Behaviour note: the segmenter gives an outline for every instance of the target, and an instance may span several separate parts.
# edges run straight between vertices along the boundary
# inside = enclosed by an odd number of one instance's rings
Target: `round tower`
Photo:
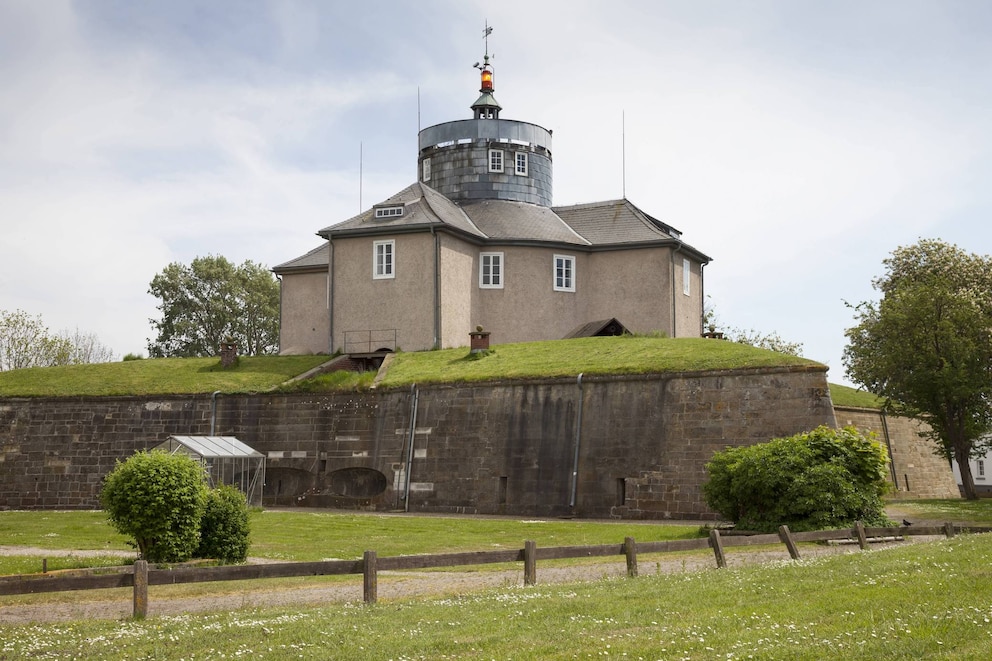
[[[530,123],[499,118],[501,108],[494,96],[493,70],[487,50],[483,63],[473,65],[481,71],[480,97],[472,105],[473,119],[442,123],[420,130],[418,168],[421,181],[454,201],[463,202],[493,199],[531,203],[550,207],[552,203],[552,170],[551,131]]]

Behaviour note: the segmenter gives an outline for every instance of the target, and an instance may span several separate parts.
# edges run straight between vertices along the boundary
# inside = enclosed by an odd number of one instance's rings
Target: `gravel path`
[[[250,589],[233,590],[225,593],[184,598],[155,597],[156,586],[150,587],[148,617],[261,607],[322,605],[361,601],[363,588],[360,575],[347,582],[303,587],[271,589],[259,588],[260,582],[253,582]],[[477,571],[382,571],[378,577],[378,598],[380,602],[424,596],[445,597],[484,589],[523,585],[523,568],[513,570]],[[0,624],[22,624],[91,619],[123,619],[132,615],[132,594],[128,588],[113,591],[61,593],[55,602],[0,606]],[[562,566],[537,565],[538,584],[550,584],[589,581],[626,575],[626,563],[620,559],[589,564]],[[639,574],[716,570],[713,554],[703,552],[671,559],[659,554],[639,557]],[[784,547],[780,550],[763,550],[727,549],[727,561],[729,568],[790,559]],[[88,555],[82,551],[61,551],[24,547],[1,546],[0,553],[54,557],[60,555]],[[856,544],[848,545],[804,546],[801,551],[804,558],[860,551]],[[932,538],[912,537],[899,544],[924,541]],[[883,543],[872,546],[876,548],[892,545]],[[121,554],[133,559],[133,552]],[[93,555],[109,555],[101,550]],[[265,562],[259,558],[248,561]]]

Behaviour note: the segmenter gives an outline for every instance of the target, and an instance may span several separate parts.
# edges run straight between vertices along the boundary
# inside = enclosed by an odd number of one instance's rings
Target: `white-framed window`
[[[395,273],[394,268],[395,244],[395,240],[384,240],[380,241],[374,241],[373,268],[373,279],[380,279],[395,278]]]
[[[379,207],[375,209],[375,218],[386,218],[402,216],[403,214],[403,206],[390,206],[388,207]]]
[[[683,285],[683,294],[689,296],[691,293],[690,283],[691,269],[690,261],[687,259],[683,259],[683,267],[682,271]]]
[[[564,255],[554,255],[554,291],[575,292],[575,257]]]
[[[480,288],[503,289],[503,253],[499,252],[493,253],[480,253],[480,265],[479,284]]]
[[[985,461],[982,459],[977,459],[977,475],[978,479],[985,479],[986,474],[985,465]]]
[[[528,174],[528,152],[515,152],[515,161],[514,174],[525,176]]]
[[[422,181],[426,182],[430,181],[431,175],[431,160],[429,157],[422,160]]]
[[[497,149],[490,149],[488,153],[489,155],[489,172],[495,172],[500,173],[504,172],[504,167],[503,158],[504,154],[503,150]]]

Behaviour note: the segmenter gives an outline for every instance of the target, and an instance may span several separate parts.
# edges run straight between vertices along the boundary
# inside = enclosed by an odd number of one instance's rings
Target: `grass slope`
[[[477,382],[501,379],[527,379],[573,377],[579,375],[642,374],[800,365],[817,366],[817,362],[731,342],[722,342],[706,339],[625,336],[621,337],[599,337],[499,345],[482,357],[471,356],[466,348],[397,354],[381,383],[381,387],[401,387],[416,383]]]
[[[328,356],[270,356],[254,357],[242,356],[235,367],[228,369],[221,368],[217,357],[151,359],[121,362],[14,370],[0,373],[0,397],[131,396],[209,393],[218,390],[228,393],[266,391],[328,360]]]

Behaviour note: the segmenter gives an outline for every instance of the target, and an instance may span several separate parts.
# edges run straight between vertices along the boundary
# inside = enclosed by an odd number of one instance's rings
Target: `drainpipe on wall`
[[[329,330],[328,345],[328,355],[333,355],[335,351],[333,340],[334,335],[333,328],[334,279],[333,276],[334,250],[333,241],[328,239],[329,248],[327,296]]]
[[[575,426],[574,454],[571,481],[571,494],[569,504],[570,508],[574,508],[576,503],[578,476],[578,468],[580,453],[581,429],[584,394],[582,383],[583,373],[580,373],[577,378],[577,385],[579,389],[579,395],[577,407]]]
[[[283,307],[284,309],[284,301],[283,282],[282,277],[278,274],[274,274],[279,284],[279,333],[277,354],[281,354],[282,348],[282,337],[284,314]]]
[[[409,513],[409,503],[411,483],[412,459],[413,461],[415,435],[419,397],[419,392],[416,387],[416,384],[411,384],[411,419],[408,442],[406,470],[405,471],[404,500],[404,511]]]
[[[432,224],[431,229],[431,233],[434,240],[434,265],[433,292],[434,332],[433,349],[441,349],[441,320],[440,297],[440,239]]]
[[[887,424],[887,420],[884,410],[881,413],[881,420],[884,438],[890,461],[890,472],[893,484],[897,491],[899,490],[899,485],[897,471],[894,460],[889,432]]]
[[[211,396],[211,415],[210,432],[210,436],[215,436],[216,417],[217,409],[217,396],[221,394],[221,391],[218,390],[213,392]]]
[[[706,263],[701,261],[700,264],[699,292],[700,292],[700,306],[699,310],[700,330],[699,334],[701,338],[705,330],[703,323],[703,318],[705,314],[705,304],[704,273],[704,268]]]
[[[678,247],[672,252],[671,267],[671,284],[672,288],[671,305],[671,315],[672,331],[671,338],[677,337],[677,307],[676,303],[677,297],[677,291],[675,275],[676,273],[676,255],[682,250],[684,245],[681,240],[677,239],[678,243]]]

